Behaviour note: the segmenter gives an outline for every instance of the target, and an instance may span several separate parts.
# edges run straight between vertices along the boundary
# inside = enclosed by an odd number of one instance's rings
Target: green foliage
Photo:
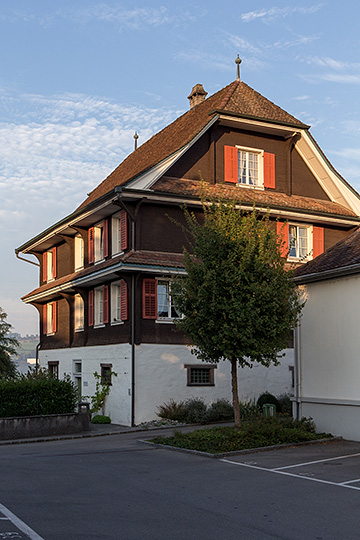
[[[246,420],[255,419],[253,418],[259,417],[260,413],[259,414],[259,409],[255,400],[250,400],[246,402],[240,402],[240,413],[241,419]]]
[[[258,399],[257,402],[257,406],[262,413],[264,403],[265,404],[271,404],[275,405],[276,409],[277,412],[281,412],[281,409],[280,404],[278,400],[275,396],[268,392],[264,392],[266,393],[261,394]]]
[[[107,383],[108,382],[103,381],[101,376],[96,370],[93,374],[96,380],[96,385],[95,392],[93,396],[91,396],[91,402],[90,413],[92,414],[97,412],[101,410],[104,412],[105,404],[106,399],[110,392],[111,384]],[[111,378],[111,376],[118,376],[113,370],[108,373],[108,377]]]
[[[291,415],[292,413],[292,403],[289,394],[283,394],[277,397],[277,398],[280,408],[280,412],[283,414]]]
[[[61,380],[55,379],[48,374],[46,370],[40,370],[37,375],[35,370],[28,374],[19,376],[15,379],[11,380],[2,380],[0,383],[0,417],[9,417],[42,415],[54,414],[73,413],[77,402],[77,393],[73,384],[69,379]]]
[[[158,410],[157,415],[161,418],[172,420],[180,422],[185,422],[186,416],[186,409],[185,405],[183,401],[177,402],[170,398],[169,402],[163,404],[157,407]]]
[[[191,398],[185,402],[186,414],[186,423],[203,423],[205,419],[205,416],[207,408],[202,398]]]
[[[93,424],[111,424],[111,420],[109,416],[101,415],[94,415],[96,416],[92,417],[91,422]]]
[[[313,423],[311,419],[303,419],[299,422],[288,417],[262,418],[260,417],[251,421],[244,421],[241,428],[233,427],[217,427],[197,430],[189,433],[175,432],[172,437],[158,437],[151,440],[156,443],[212,453],[213,454],[282,444],[309,441],[332,436],[324,433],[316,434]]]
[[[17,350],[19,346],[19,342],[14,338],[8,337],[9,330],[11,329],[11,325],[6,321],[7,315],[5,311],[0,307],[0,381],[3,379],[11,379],[15,377],[17,372],[15,363],[11,359],[10,357],[17,354]]]
[[[210,362],[236,358],[241,366],[250,365],[255,361],[267,366],[278,363],[279,353],[287,346],[289,331],[296,326],[302,307],[290,272],[285,269],[285,259],[281,257],[278,245],[279,239],[267,216],[261,218],[254,209],[250,214],[237,209],[234,201],[203,201],[204,221],[201,225],[194,214],[185,209],[185,214],[188,230],[192,238],[192,254],[185,250],[185,267],[187,275],[176,282],[172,289],[178,309],[185,315],[177,324],[191,337],[195,347],[194,352],[199,359]]]
[[[233,420],[234,416],[233,406],[228,400],[224,399],[218,399],[218,400],[210,404],[206,412],[205,417],[205,422],[209,423],[213,422],[224,421],[229,421]]]

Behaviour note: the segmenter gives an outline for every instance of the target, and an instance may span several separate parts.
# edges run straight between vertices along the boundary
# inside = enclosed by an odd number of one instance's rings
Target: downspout
[[[295,341],[295,368],[294,372],[295,376],[295,411],[296,419],[299,420],[301,419],[301,397],[302,399],[301,392],[301,327],[297,326],[294,333]]]
[[[135,424],[135,276],[136,275],[132,274],[131,279],[131,426],[133,427]]]
[[[15,250],[16,257],[20,260],[27,262],[34,265],[38,267],[40,267],[40,263],[39,262],[35,262],[22,257],[19,255],[19,251],[17,250]]]
[[[35,370],[36,374],[38,374],[39,366],[39,357],[40,341],[36,346],[36,357]],[[30,262],[29,260],[28,262]]]

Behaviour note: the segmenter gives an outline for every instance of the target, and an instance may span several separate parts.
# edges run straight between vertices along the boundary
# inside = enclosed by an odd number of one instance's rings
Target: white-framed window
[[[171,294],[171,281],[168,279],[157,278],[157,319],[160,320],[172,319],[181,318],[181,314],[175,307],[172,295]]]
[[[118,324],[122,322],[121,315],[121,288],[120,281],[111,283],[111,324]]]
[[[237,147],[238,151],[238,180],[239,184],[254,187],[263,187],[263,170],[262,163],[263,151],[259,151],[254,149]]]
[[[84,302],[82,297],[79,293],[75,295],[74,306],[74,327],[75,331],[80,331],[84,330]]]
[[[43,266],[42,264],[43,272],[43,281],[48,282],[52,281],[56,278],[57,262],[57,258],[56,254],[58,249],[55,247],[43,253]]]
[[[103,260],[104,256],[104,226],[103,222],[102,222],[94,226],[94,254],[95,262],[97,262]]]
[[[124,250],[122,249],[121,234],[121,223],[120,212],[117,213],[112,216],[112,255],[115,255],[120,253]]]
[[[99,287],[94,289],[94,326],[99,326],[104,324],[104,287]]]
[[[83,237],[79,234],[78,233],[75,237],[74,244],[74,261],[75,271],[78,271],[84,268],[84,242]]]
[[[294,224],[289,223],[289,259],[305,260],[311,257],[312,251],[312,243],[311,226]]]
[[[43,307],[43,333],[47,335],[53,335],[57,330],[57,301],[47,303]]]

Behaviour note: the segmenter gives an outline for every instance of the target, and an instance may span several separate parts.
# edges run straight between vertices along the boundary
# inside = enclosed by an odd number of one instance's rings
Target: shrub
[[[12,417],[57,414],[73,413],[76,405],[78,401],[77,392],[73,383],[69,379],[61,380],[56,379],[41,370],[38,377],[33,373],[27,376],[21,376],[16,379],[0,382],[0,417]]]
[[[205,419],[206,410],[207,408],[202,398],[191,398],[185,402],[186,415],[185,419],[186,423],[203,423]]]
[[[182,423],[185,422],[186,416],[186,409],[185,405],[183,401],[179,402],[176,402],[170,398],[169,402],[163,404],[158,406],[158,410],[157,415],[161,418],[163,418],[177,421]]]
[[[262,411],[263,405],[266,404],[272,404],[276,406],[276,411],[280,413],[280,405],[278,399],[273,395],[267,392],[261,394],[258,399],[257,402],[257,406],[260,410],[261,413]]]
[[[210,404],[206,412],[205,417],[205,421],[210,423],[220,421],[230,421],[234,419],[234,413],[232,404],[228,400],[224,399],[218,399],[218,400]]]
[[[279,404],[281,413],[291,415],[292,413],[292,403],[289,394],[283,394],[277,397]]]
[[[111,420],[109,416],[101,415],[96,415],[91,419],[91,423],[94,424],[111,424]]]
[[[255,400],[250,400],[246,402],[240,402],[240,416],[242,420],[247,420],[255,418],[259,416],[259,408]]]

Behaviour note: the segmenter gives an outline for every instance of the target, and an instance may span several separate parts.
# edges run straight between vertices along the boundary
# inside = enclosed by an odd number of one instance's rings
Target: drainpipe
[[[301,392],[301,327],[297,326],[294,333],[295,335],[295,350],[294,348],[295,356],[295,368],[294,372],[295,376],[295,409],[296,419],[300,421],[301,415],[301,397],[302,399]]]
[[[35,366],[36,374],[38,374],[39,366],[39,357],[40,341],[36,346],[36,361]],[[30,262],[29,260],[28,262]]]
[[[17,250],[15,250],[16,257],[20,260],[27,262],[34,265],[38,267],[40,267],[40,263],[39,262],[35,262],[22,257],[19,255],[19,251]]]
[[[135,277],[132,273],[131,280],[131,426],[133,427],[135,424]]]

